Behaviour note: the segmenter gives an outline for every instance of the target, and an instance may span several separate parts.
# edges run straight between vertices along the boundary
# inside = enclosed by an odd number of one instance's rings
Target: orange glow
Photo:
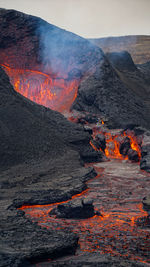
[[[8,75],[12,84],[14,87],[14,89],[25,97],[39,104],[61,112],[65,111],[69,111],[72,104],[77,96],[77,92],[79,83],[79,80],[70,80],[64,79],[57,77],[58,78],[53,78],[46,74],[38,71],[36,71],[25,69],[17,69],[9,68],[11,67],[5,65],[1,65],[4,69]]]
[[[125,158],[124,156],[120,154],[119,147],[119,142],[115,139],[119,136],[117,135],[113,136],[109,133],[105,133],[106,140],[106,144],[105,155],[109,158],[115,158],[123,160],[124,159],[128,159],[127,155]]]
[[[101,134],[105,136],[106,140],[106,145],[105,154],[108,158],[113,159],[127,160],[128,158],[128,156],[123,156],[125,155],[120,154],[119,147],[120,147],[119,138],[123,137],[124,136],[128,137],[130,140],[131,147],[132,149],[137,151],[140,160],[141,156],[141,154],[139,144],[138,146],[137,140],[132,131],[125,132],[117,134],[113,134],[113,133],[106,131],[108,132],[102,131],[96,131],[98,130],[94,128],[93,131],[93,137],[95,140],[95,136],[98,134]],[[102,149],[97,149],[92,143],[90,140],[90,145],[97,151],[98,151]]]
[[[41,206],[44,207],[42,206],[51,207],[52,206],[61,204],[66,203],[72,199],[77,198],[81,196],[84,196],[86,193],[87,195],[88,189],[85,190],[78,194],[72,196],[71,199],[61,202],[54,203],[42,205],[24,205],[19,208],[21,210],[27,209],[32,207],[36,208],[40,208]]]
[[[92,146],[95,151],[99,151],[99,148],[98,150],[90,140],[90,145]]]
[[[60,230],[71,230],[79,236],[80,252],[90,252],[88,253],[97,252],[104,254],[110,253],[113,256],[117,256],[146,263],[150,262],[148,257],[149,253],[150,238],[150,234],[148,229],[141,228],[137,226],[136,221],[148,215],[142,208],[141,200],[148,191],[150,186],[149,174],[143,174],[139,169],[139,173],[133,174],[132,180],[130,177],[127,182],[124,178],[120,181],[121,177],[112,176],[111,178],[104,173],[104,169],[97,167],[98,176],[87,182],[89,188],[81,193],[74,196],[72,198],[82,199],[83,195],[88,198],[93,199],[95,211],[100,212],[103,216],[94,215],[93,217],[85,219],[59,219],[54,216],[48,216],[51,209],[62,203],[66,203],[67,201],[46,205],[26,206],[20,207],[25,211],[26,216],[37,222],[41,226],[55,231]],[[133,195],[128,194],[130,187],[135,184]],[[139,199],[139,188],[140,190],[141,199]],[[117,165],[119,163],[113,163]],[[128,167],[132,165],[129,164]]]
[[[139,158],[141,158],[141,152],[139,146],[137,142],[137,140],[133,133],[130,131],[130,132],[126,134],[125,132],[124,135],[129,137],[131,141],[131,147],[132,149],[137,151]]]

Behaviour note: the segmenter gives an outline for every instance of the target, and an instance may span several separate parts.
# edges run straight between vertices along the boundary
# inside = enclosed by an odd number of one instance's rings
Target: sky
[[[95,38],[111,36],[134,35],[150,35],[150,0],[0,0],[0,7],[8,9],[15,9],[23,12],[29,14],[37,16],[42,18],[50,23],[75,33],[83,37],[88,38]]]

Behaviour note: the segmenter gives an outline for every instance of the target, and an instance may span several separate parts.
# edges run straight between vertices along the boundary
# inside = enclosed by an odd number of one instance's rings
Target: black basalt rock
[[[140,167],[141,169],[146,171],[149,172],[150,172],[150,133],[148,132],[147,132],[144,134],[143,141],[141,149],[141,154]]]
[[[105,151],[106,145],[106,140],[105,136],[101,134],[97,134],[95,138],[95,141],[97,145],[97,148],[102,149],[103,153]]]
[[[90,147],[91,146],[87,146],[84,150],[80,151],[80,156],[82,160],[86,163],[96,162],[100,162],[103,161],[103,153],[100,151],[98,151],[94,150],[92,146]]]
[[[120,143],[120,147],[119,148],[120,154],[124,155],[124,156],[128,154],[128,151],[131,147],[130,143],[130,139],[127,137],[122,137]]]
[[[88,218],[94,216],[95,212],[94,211],[93,201],[91,200],[74,200],[67,203],[58,205],[57,208],[53,209],[49,214],[50,216],[52,215],[56,215],[57,218],[65,218],[70,219],[72,218],[77,219],[81,219]]]
[[[133,162],[138,162],[139,161],[139,157],[137,151],[132,149],[129,149],[127,153],[129,160],[131,160]]]

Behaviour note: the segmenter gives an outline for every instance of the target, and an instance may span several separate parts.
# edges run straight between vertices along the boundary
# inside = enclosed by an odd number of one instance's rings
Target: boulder
[[[104,153],[106,146],[106,140],[105,136],[101,134],[98,134],[94,137],[96,138],[92,141],[94,145],[97,149],[101,149]]]
[[[148,171],[146,172],[150,172],[150,154],[147,155],[141,158],[140,164],[140,168],[143,170]]]
[[[93,131],[91,127],[87,125],[84,126],[84,131],[90,133],[88,134],[92,135]]]
[[[131,160],[133,162],[138,162],[139,161],[139,157],[137,151],[132,149],[129,149],[127,153],[129,160]]]
[[[83,199],[85,200],[73,200],[67,203],[61,204],[56,207],[58,208],[55,208],[51,211],[50,211],[49,215],[56,215],[57,218],[63,218],[72,219],[70,218],[77,219],[77,218],[82,219],[92,217],[93,217],[95,213],[94,210],[93,201],[91,200],[87,200]]]
[[[150,195],[145,197],[144,197],[142,202],[143,206],[143,208],[148,214],[150,217]]]
[[[119,148],[120,154],[124,155],[124,156],[128,154],[128,151],[131,147],[130,143],[130,139],[127,137],[125,136],[121,138],[120,143],[120,147]]]
[[[103,161],[103,153],[100,151],[98,151],[94,150],[92,146],[91,147],[87,147],[83,150],[80,151],[80,156],[83,161],[87,163],[95,162],[99,162]]]

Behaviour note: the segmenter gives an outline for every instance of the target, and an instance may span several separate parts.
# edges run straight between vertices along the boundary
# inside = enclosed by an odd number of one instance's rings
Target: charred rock
[[[127,153],[129,160],[131,160],[133,162],[138,162],[139,161],[139,157],[137,151],[130,148]]]
[[[87,218],[94,216],[95,212],[94,211],[93,201],[89,200],[74,200],[76,201],[71,201],[65,204],[58,205],[57,208],[52,210],[49,214],[50,215],[56,215],[56,217],[61,218],[66,218],[68,219],[73,218],[77,219],[78,218],[82,219]]]

